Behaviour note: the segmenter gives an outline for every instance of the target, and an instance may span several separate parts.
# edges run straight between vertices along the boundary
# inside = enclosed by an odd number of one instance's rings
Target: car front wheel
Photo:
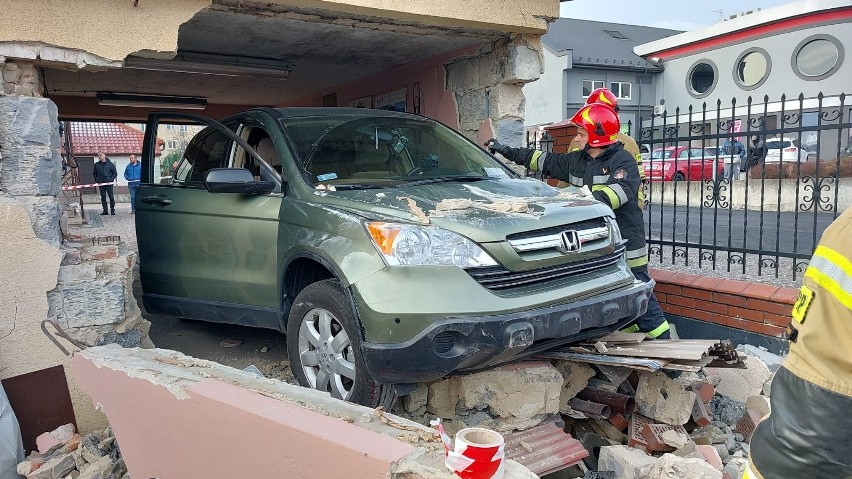
[[[382,406],[391,407],[393,400],[393,386],[376,384],[367,372],[361,354],[353,316],[346,293],[337,280],[323,280],[305,287],[297,296],[288,318],[287,333],[288,354],[293,372],[300,385],[330,393],[332,397],[372,407]]]

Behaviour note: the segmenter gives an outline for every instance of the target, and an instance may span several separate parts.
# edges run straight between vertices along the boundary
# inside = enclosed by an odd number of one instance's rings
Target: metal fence
[[[651,261],[692,268],[721,270],[753,277],[771,276],[792,284],[803,272],[822,232],[852,201],[852,145],[849,138],[852,125],[852,106],[846,104],[846,94],[820,95],[814,98],[782,96],[773,100],[767,96],[757,101],[749,97],[744,105],[733,99],[729,102],[703,103],[700,108],[672,108],[662,103],[649,118],[640,118],[633,136],[647,151],[643,156],[643,167],[648,179],[643,186],[645,195],[644,214]]]

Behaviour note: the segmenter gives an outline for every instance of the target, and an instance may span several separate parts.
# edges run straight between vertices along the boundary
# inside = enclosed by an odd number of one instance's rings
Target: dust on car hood
[[[559,226],[604,216],[612,216],[612,211],[578,188],[557,189],[537,180],[511,179],[488,179],[468,182],[449,182],[415,186],[358,190],[324,191],[318,193],[323,204],[346,210],[367,218],[393,220],[433,225],[457,232],[478,242],[502,241],[510,234]]]

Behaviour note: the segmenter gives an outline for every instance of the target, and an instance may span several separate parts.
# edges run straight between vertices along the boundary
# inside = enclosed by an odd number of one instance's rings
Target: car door
[[[165,113],[150,114],[146,130],[142,181],[137,191],[138,201],[136,224],[144,305],[149,311],[169,313],[196,319],[275,328],[280,328],[280,296],[278,292],[277,243],[278,223],[283,195],[280,178],[247,142],[234,131],[241,123],[238,117],[225,122],[230,126],[196,115]],[[208,126],[191,139],[171,179],[163,183],[154,182],[155,134],[159,125],[166,121],[192,121]],[[248,159],[263,168],[266,179],[277,178],[276,188],[269,194],[251,195],[232,193],[211,193],[205,187],[205,175],[210,169],[232,167],[239,156],[243,167]]]

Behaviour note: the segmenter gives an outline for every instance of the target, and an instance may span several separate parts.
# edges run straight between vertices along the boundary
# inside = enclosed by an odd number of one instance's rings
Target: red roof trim
[[[742,42],[749,40],[755,37],[761,37],[787,30],[798,29],[811,25],[841,20],[852,20],[852,7],[848,7],[829,11],[818,12],[758,26],[725,34],[712,38],[655,53],[646,54],[645,57],[655,56],[663,60],[686,55],[695,51],[702,51]]]

